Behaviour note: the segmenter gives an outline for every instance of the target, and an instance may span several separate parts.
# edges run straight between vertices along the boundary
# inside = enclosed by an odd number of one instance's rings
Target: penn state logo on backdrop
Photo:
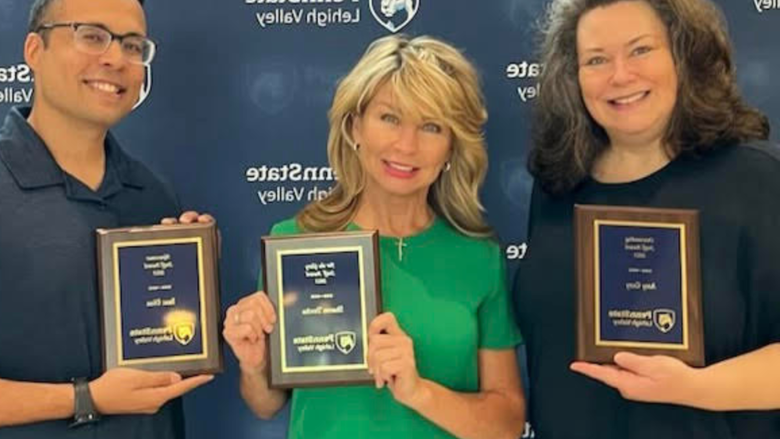
[[[396,33],[405,27],[414,17],[417,13],[420,4],[420,0],[370,0],[370,9],[375,19],[384,27],[391,32]]]
[[[657,309],[653,311],[653,321],[657,329],[664,333],[667,333],[673,329],[675,325],[676,321],[676,314],[674,310],[666,309]]]
[[[349,354],[354,348],[356,344],[356,333],[351,331],[343,331],[335,334],[336,341],[336,345],[337,349],[345,355]]]

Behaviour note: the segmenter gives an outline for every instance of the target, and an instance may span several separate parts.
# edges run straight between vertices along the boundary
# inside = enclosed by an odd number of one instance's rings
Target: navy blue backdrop
[[[477,64],[481,73],[490,113],[487,129],[490,169],[482,196],[491,221],[501,236],[512,271],[526,250],[523,244],[531,182],[524,168],[529,142],[528,132],[539,67],[534,56],[534,24],[544,9],[545,0],[414,0],[411,21],[402,12],[386,24],[377,0],[146,0],[150,34],[159,44],[150,97],[115,130],[124,147],[172,183],[185,207],[213,213],[218,219],[224,237],[222,266],[223,308],[255,289],[259,264],[259,239],[275,221],[291,216],[309,199],[332,185],[332,176],[326,168],[327,111],[337,79],[346,73],[371,40],[395,31],[432,35],[452,42]],[[780,121],[780,87],[774,86],[774,73],[780,66],[780,57],[772,36],[780,20],[780,6],[769,0],[718,0],[728,19],[736,49],[740,84],[749,101],[767,113],[776,127]],[[257,421],[241,402],[237,388],[237,367],[228,351],[227,373],[185,398],[189,438],[284,438],[287,421],[286,412],[271,422]],[[30,0],[0,0],[0,113],[30,100],[31,76],[23,62],[22,49]]]

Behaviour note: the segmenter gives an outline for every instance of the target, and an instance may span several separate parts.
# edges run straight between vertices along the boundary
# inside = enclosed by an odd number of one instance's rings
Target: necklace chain
[[[406,237],[396,237],[396,244],[398,255],[398,260],[403,262],[404,252],[404,248],[408,247],[408,243],[405,241]],[[435,215],[432,215],[429,222],[423,229],[424,230],[429,229],[436,219]]]

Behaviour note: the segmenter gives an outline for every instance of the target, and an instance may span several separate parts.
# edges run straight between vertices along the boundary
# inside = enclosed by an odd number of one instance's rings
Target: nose
[[[100,57],[100,64],[110,67],[119,67],[123,66],[126,62],[125,56],[122,51],[121,44],[117,39],[113,39],[106,50]]]
[[[411,154],[417,151],[418,147],[418,130],[416,125],[410,124],[405,124],[400,127],[399,136],[394,144],[395,149],[405,154]]]
[[[622,57],[616,57],[613,64],[613,69],[611,81],[614,85],[623,85],[628,84],[635,79],[635,74],[629,61]]]

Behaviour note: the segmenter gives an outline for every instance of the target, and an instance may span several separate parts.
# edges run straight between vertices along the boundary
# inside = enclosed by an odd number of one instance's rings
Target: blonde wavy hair
[[[442,121],[453,132],[449,171],[441,173],[429,191],[428,202],[436,214],[443,217],[456,229],[467,236],[488,237],[494,233],[484,220],[478,193],[487,171],[487,154],[484,140],[483,129],[487,115],[478,75],[473,65],[456,49],[444,42],[425,36],[412,39],[403,35],[392,35],[374,41],[351,71],[339,83],[329,112],[330,130],[328,142],[328,154],[329,162],[337,177],[337,182],[330,194],[321,200],[310,203],[297,216],[297,223],[302,230],[314,232],[343,230],[355,217],[366,178],[354,148],[355,144],[351,136],[354,120],[364,113],[370,101],[384,84],[390,84],[396,100],[405,114]]]

